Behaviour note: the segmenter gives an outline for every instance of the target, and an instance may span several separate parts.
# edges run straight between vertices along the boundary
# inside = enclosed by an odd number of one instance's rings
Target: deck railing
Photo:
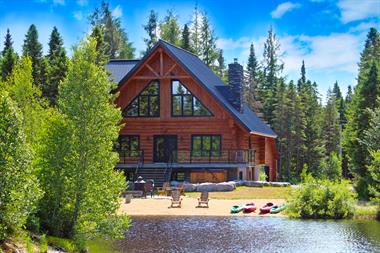
[[[222,163],[230,164],[233,163],[239,163],[243,164],[254,165],[255,159],[255,151],[251,149],[232,149],[228,150],[214,151],[209,152],[205,152],[186,150],[177,150],[168,155],[168,161],[166,162],[177,163],[201,164]],[[144,153],[143,149],[138,151],[130,152],[119,152],[120,157],[119,164],[135,164],[139,162],[144,164]]]

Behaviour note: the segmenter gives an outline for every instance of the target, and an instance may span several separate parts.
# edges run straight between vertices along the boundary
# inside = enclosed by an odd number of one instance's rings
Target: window
[[[123,117],[159,117],[160,112],[159,89],[159,81],[155,80],[150,83],[123,111]]]
[[[181,82],[177,80],[172,80],[172,116],[212,116],[211,112],[184,86]]]
[[[213,157],[220,156],[221,152],[221,136],[219,135],[192,135],[192,156],[197,157],[207,157],[211,156]]]
[[[172,180],[177,181],[185,181],[185,172],[173,172],[172,176]]]
[[[116,150],[118,150],[123,156],[130,157],[138,157],[139,155],[139,136],[135,135],[122,135],[118,137],[118,142],[116,145]]]

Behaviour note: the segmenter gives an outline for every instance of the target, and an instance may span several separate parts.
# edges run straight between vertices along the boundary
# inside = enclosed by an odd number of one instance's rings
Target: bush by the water
[[[348,181],[333,181],[316,179],[309,175],[303,172],[303,182],[298,189],[295,189],[287,200],[288,205],[287,210],[289,217],[314,218],[328,218],[339,219],[351,217],[354,213],[354,207],[356,194],[350,190]]]

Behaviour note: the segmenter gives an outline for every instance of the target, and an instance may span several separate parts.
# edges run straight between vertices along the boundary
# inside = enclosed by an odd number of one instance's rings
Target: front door
[[[172,160],[170,161],[176,161],[177,141],[177,136],[175,135],[157,135],[155,136],[154,137],[154,151],[153,149],[154,155],[154,162],[169,162],[171,158]]]

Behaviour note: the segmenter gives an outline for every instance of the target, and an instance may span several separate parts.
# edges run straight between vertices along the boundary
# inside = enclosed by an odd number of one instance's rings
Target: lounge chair
[[[169,182],[164,182],[162,187],[157,187],[156,189],[158,193],[158,195],[160,195],[167,196],[168,192],[168,190],[170,187],[170,186]]]
[[[144,186],[144,194],[146,198],[147,193],[150,193],[152,199],[154,191],[154,181],[152,180],[147,180]]]
[[[201,196],[198,199],[198,207],[201,207],[202,204],[204,204],[208,207],[206,208],[210,207],[208,205],[209,199],[208,197],[209,193],[207,192],[201,192]]]
[[[178,186],[179,192],[180,190],[181,195],[185,196],[184,187],[184,183],[183,182],[179,184]]]
[[[173,207],[173,205],[179,205],[177,206],[181,207],[181,203],[182,199],[181,194],[179,190],[173,190],[171,193],[171,207]]]

